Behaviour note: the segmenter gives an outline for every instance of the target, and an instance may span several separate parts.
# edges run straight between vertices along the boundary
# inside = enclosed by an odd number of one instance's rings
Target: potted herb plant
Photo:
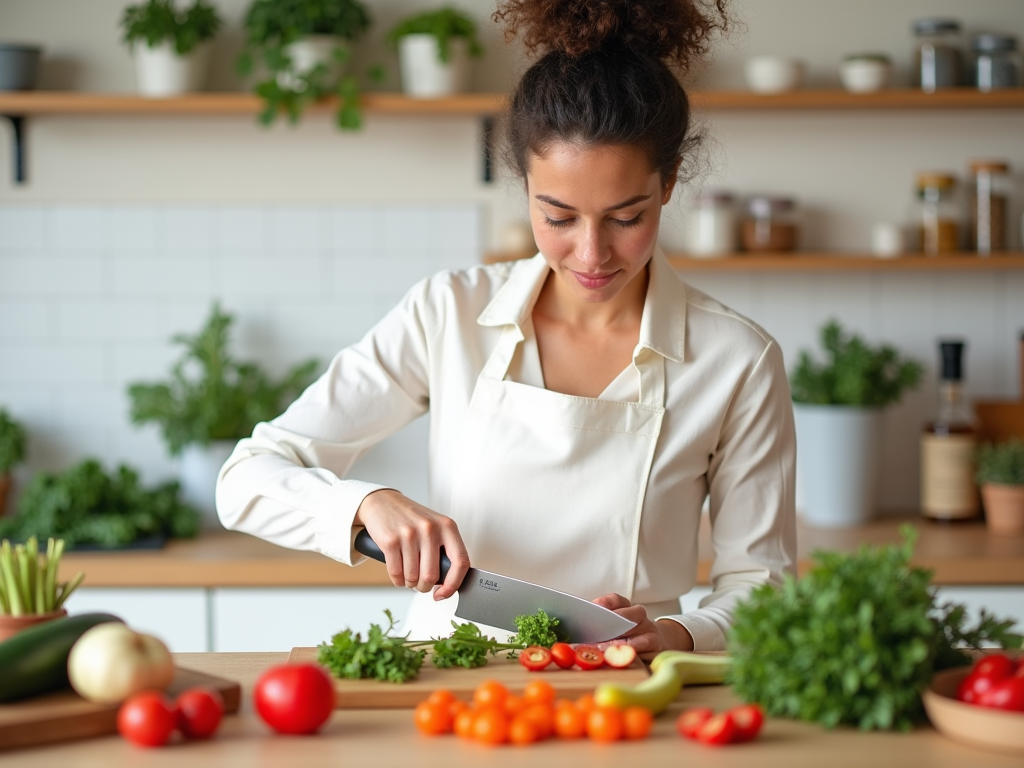
[[[27,439],[24,428],[10,416],[6,410],[0,408],[0,518],[4,515],[6,507],[6,499],[12,484],[11,470],[25,459]]]
[[[388,42],[398,50],[403,91],[408,95],[419,98],[434,98],[465,91],[469,81],[469,58],[483,55],[483,49],[476,36],[476,25],[472,19],[452,7],[443,7],[435,10],[417,14],[400,21],[388,34]]]
[[[369,13],[359,0],[254,0],[245,14],[246,45],[238,64],[240,73],[247,76],[261,63],[269,76],[259,81],[254,90],[263,98],[265,106],[259,117],[263,124],[271,124],[283,110],[294,124],[307,104],[331,95],[339,99],[337,122],[340,128],[357,129],[361,126],[358,82],[346,67],[351,57],[350,44],[362,36],[371,25]]]
[[[141,94],[150,97],[166,97],[201,89],[208,53],[207,41],[213,38],[223,23],[215,8],[203,0],[197,0],[187,8],[179,8],[173,0],[148,0],[144,3],[126,7],[121,20],[124,42],[130,46],[134,58],[138,87]]]
[[[180,457],[182,493],[186,502],[197,507],[204,513],[206,526],[213,527],[217,524],[214,502],[214,488],[218,472],[237,441],[250,435],[256,424],[276,417],[313,380],[319,361],[310,359],[292,368],[280,381],[274,382],[255,363],[235,360],[228,351],[229,333],[233,318],[215,304],[203,329],[194,336],[179,334],[172,341],[185,347],[185,352],[172,368],[170,380],[162,383],[136,383],[129,386],[132,422],[138,425],[152,423],[159,425],[171,455]]]
[[[1018,438],[996,444],[987,444],[980,447],[976,456],[976,480],[981,490],[987,525],[990,532],[999,535],[1024,536],[1024,441]]]
[[[834,319],[823,326],[819,335],[826,359],[818,364],[806,350],[801,352],[796,368],[790,377],[798,444],[797,463],[798,509],[809,524],[821,527],[844,527],[864,523],[873,515],[877,497],[881,419],[884,408],[898,402],[905,392],[918,386],[922,372],[921,363],[903,358],[891,345],[871,346],[858,336],[846,334]]]

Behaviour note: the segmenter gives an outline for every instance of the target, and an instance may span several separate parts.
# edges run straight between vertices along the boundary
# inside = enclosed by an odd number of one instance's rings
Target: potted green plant
[[[405,18],[389,31],[387,39],[399,52],[401,78],[404,92],[408,95],[419,98],[433,98],[465,91],[469,81],[469,57],[481,57],[484,51],[476,35],[476,25],[470,17],[451,7],[447,6],[438,9],[421,13]]]
[[[30,626],[64,616],[67,612],[63,606],[70,595],[82,582],[84,575],[80,572],[69,582],[58,582],[59,565],[64,549],[64,540],[49,538],[46,554],[39,554],[37,538],[31,537],[23,544],[12,545],[11,541],[4,539],[0,544],[0,642]]]
[[[124,42],[132,49],[139,92],[147,97],[165,97],[201,89],[208,53],[207,41],[213,38],[221,26],[222,21],[215,8],[203,0],[197,0],[187,8],[179,8],[173,0],[148,0],[142,4],[126,6],[121,21]]]
[[[230,327],[234,319],[215,304],[205,325],[196,335],[178,334],[172,342],[185,346],[185,353],[172,367],[170,381],[158,383],[134,383],[128,387],[132,422],[138,425],[153,423],[160,427],[170,453],[180,458],[182,492],[185,500],[205,513],[205,524],[215,526],[217,520],[214,507],[214,488],[218,472],[237,441],[250,435],[256,423],[273,419],[313,381],[319,361],[310,359],[290,369],[281,380],[273,382],[256,363],[234,360],[228,349]]]
[[[5,409],[0,408],[0,518],[4,515],[6,507],[6,499],[12,484],[11,470],[25,459],[27,440],[26,433],[23,427],[11,417]]]
[[[870,346],[859,336],[845,333],[839,323],[833,320],[821,327],[820,338],[826,359],[818,364],[806,350],[800,353],[797,366],[790,376],[798,445],[797,466],[798,509],[809,524],[821,527],[841,527],[857,525],[872,518],[877,498],[881,420],[884,408],[898,402],[905,392],[917,386],[923,373],[921,363],[903,358],[891,345]]]
[[[351,56],[350,44],[362,36],[370,26],[371,19],[364,5],[357,0],[254,0],[245,14],[246,45],[238,63],[240,74],[249,75],[260,62],[269,76],[256,83],[255,92],[263,98],[265,106],[258,119],[265,124],[271,124],[283,110],[294,124],[307,104],[331,95],[339,99],[337,125],[345,129],[358,129],[361,125],[358,81],[346,68]]]
[[[976,467],[975,479],[981,489],[988,530],[996,535],[1024,536],[1024,440],[1017,438],[1002,443],[982,445],[977,452],[975,461]]]

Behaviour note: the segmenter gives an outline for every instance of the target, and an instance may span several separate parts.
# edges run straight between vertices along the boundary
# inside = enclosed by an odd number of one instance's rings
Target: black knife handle
[[[367,532],[364,527],[356,536],[354,543],[354,549],[364,555],[385,564],[386,560],[383,552]],[[440,576],[436,584],[443,584],[451,565],[451,563],[445,552],[443,545],[440,549]]]

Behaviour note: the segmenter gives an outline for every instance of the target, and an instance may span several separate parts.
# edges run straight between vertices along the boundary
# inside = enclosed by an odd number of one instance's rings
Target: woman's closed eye
[[[629,228],[639,226],[642,222],[642,214],[639,214],[631,219],[625,220],[613,218],[609,220],[613,225],[622,228]],[[555,229],[564,228],[570,226],[575,220],[574,218],[554,219],[545,216],[545,224]]]

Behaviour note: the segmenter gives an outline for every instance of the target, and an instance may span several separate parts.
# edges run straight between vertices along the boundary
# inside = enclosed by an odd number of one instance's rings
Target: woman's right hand
[[[395,585],[409,587],[421,592],[430,592],[440,576],[440,549],[443,545],[451,565],[444,582],[434,593],[434,600],[446,599],[456,592],[470,565],[468,554],[454,520],[429,509],[391,489],[383,489],[367,495],[359,506],[354,521],[354,525],[362,525],[384,554],[389,577]]]

